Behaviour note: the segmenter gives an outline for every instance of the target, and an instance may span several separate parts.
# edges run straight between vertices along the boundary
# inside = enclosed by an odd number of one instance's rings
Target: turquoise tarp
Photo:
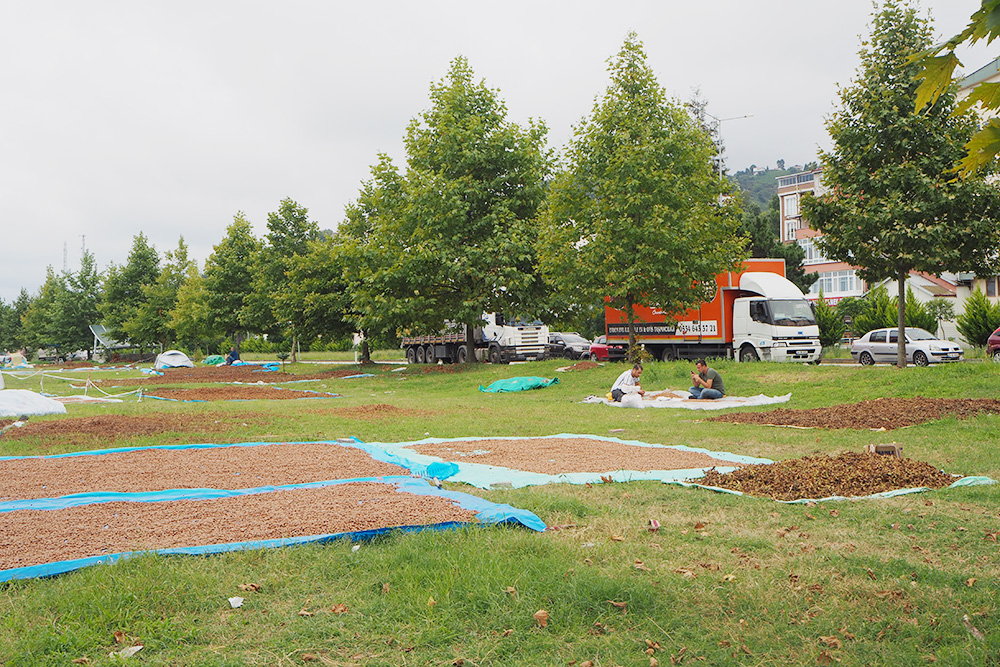
[[[559,383],[557,378],[548,379],[540,377],[526,376],[498,380],[492,383],[486,388],[480,386],[478,391],[491,393],[514,392],[547,387],[549,385]]]

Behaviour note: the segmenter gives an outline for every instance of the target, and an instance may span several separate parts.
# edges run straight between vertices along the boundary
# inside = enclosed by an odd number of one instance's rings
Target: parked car
[[[619,361],[624,359],[627,355],[626,347],[621,345],[609,345],[606,341],[606,336],[603,335],[598,337],[591,343],[590,352],[590,359],[596,361]]]
[[[963,357],[962,348],[953,342],[939,339],[924,329],[910,327],[905,329],[906,342],[905,349],[907,362],[920,366],[926,366],[931,363],[960,361]],[[894,328],[881,328],[867,333],[852,344],[851,351],[853,359],[862,365],[872,365],[876,363],[895,363],[897,356],[898,330]]]
[[[1000,326],[990,336],[987,343],[987,352],[989,357],[991,357],[994,363],[1000,363]]]
[[[577,333],[563,332],[550,332],[548,338],[548,357],[565,357],[571,359],[579,359],[584,358],[589,359],[591,346],[591,343]]]

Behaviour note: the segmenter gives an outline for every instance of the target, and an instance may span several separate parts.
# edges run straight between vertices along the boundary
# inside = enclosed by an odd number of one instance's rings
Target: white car
[[[907,362],[920,366],[926,366],[932,363],[961,361],[963,357],[962,348],[953,342],[939,339],[924,329],[910,327],[905,329],[906,342],[905,349]],[[881,328],[867,333],[852,344],[851,353],[854,360],[862,365],[872,365],[876,363],[895,363],[897,359],[898,330],[894,328]]]

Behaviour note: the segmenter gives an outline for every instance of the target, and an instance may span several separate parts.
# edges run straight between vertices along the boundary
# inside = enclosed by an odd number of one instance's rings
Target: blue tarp
[[[471,437],[450,439],[428,438],[416,441],[395,443],[370,442],[358,444],[374,456],[377,451],[395,455],[407,461],[410,466],[423,465],[428,471],[429,475],[486,489],[500,486],[513,488],[552,483],[568,483],[575,484],[600,483],[604,477],[623,482],[639,480],[684,480],[702,476],[707,468],[657,471],[642,471],[616,470],[597,472],[565,473],[556,475],[517,470],[504,467],[468,462],[446,462],[437,457],[420,454],[411,448],[422,444],[487,440],[524,440],[562,438],[582,438],[607,441],[631,446],[651,448],[663,447],[682,451],[702,453],[714,458],[742,465],[774,462],[770,460],[678,445],[666,447],[662,445],[602,436],[574,434],[560,434],[533,438],[516,437],[498,438]],[[454,466],[453,474],[445,475],[444,465]],[[716,467],[718,471],[727,472],[735,467]]]
[[[495,393],[512,392],[543,388],[559,382],[557,378],[547,379],[547,378],[528,376],[522,376],[498,380],[492,383],[486,388],[480,386],[478,390],[482,392]]]
[[[394,485],[402,492],[418,495],[432,495],[452,500],[461,508],[475,512],[479,521],[486,524],[516,523],[536,531],[545,531],[545,523],[531,512],[503,504],[493,503],[472,495],[440,489],[424,480],[399,475],[399,477],[363,478],[233,491],[229,490],[197,489],[172,490],[150,494],[103,494],[119,496],[113,500],[133,500],[141,502],[158,502],[181,499],[175,496],[184,495],[187,499],[204,500],[253,493],[263,493],[296,488],[315,488],[355,482],[382,483]],[[342,533],[165,549],[143,552],[124,552],[4,570],[0,571],[0,582],[12,580],[51,576],[102,563],[107,564],[142,553],[201,555],[213,554],[239,550],[280,547],[313,542],[320,543],[343,538],[354,540],[367,540],[379,535],[398,530],[408,532],[432,529],[436,530],[453,529],[469,524],[457,522],[446,522],[432,525],[412,525]],[[91,496],[100,494],[75,494],[80,501],[82,496]],[[34,507],[34,508],[55,510],[61,507]],[[111,497],[92,502],[109,502]],[[65,499],[45,499],[51,501],[59,501]]]

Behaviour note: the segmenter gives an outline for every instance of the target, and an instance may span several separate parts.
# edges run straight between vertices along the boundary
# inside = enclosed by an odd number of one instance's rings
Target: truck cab
[[[750,294],[735,299],[733,309],[733,354],[741,361],[792,361],[818,363],[821,358],[822,348],[819,341],[819,330],[815,315],[814,305],[806,299],[795,285],[781,276],[772,273],[758,272],[747,272],[741,275],[739,285],[741,292]]]

